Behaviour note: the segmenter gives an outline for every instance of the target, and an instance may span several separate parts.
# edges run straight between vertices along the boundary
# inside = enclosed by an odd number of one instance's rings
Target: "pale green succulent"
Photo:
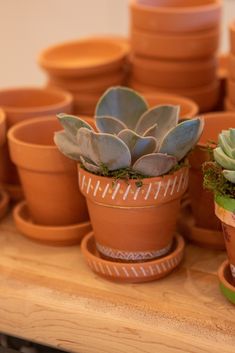
[[[235,129],[233,128],[232,128],[228,130],[223,130],[219,135],[218,143],[218,147],[214,149],[213,154],[214,152],[214,158],[217,163],[224,168],[223,172],[222,172],[225,178],[230,181],[230,182],[235,183]]]
[[[179,111],[179,107],[170,105],[159,106],[149,109],[145,99],[132,90],[124,87],[114,87],[106,91],[97,104],[95,116],[95,121],[98,133],[87,123],[80,118],[65,114],[59,114],[58,118],[65,130],[55,134],[55,142],[61,152],[67,156],[82,163],[86,169],[94,173],[101,173],[104,167],[109,171],[113,171],[125,168],[129,168],[135,172],[147,176],[159,176],[167,173],[181,161],[194,146],[198,140],[202,132],[203,126],[203,120],[198,118],[184,121],[178,125]]]

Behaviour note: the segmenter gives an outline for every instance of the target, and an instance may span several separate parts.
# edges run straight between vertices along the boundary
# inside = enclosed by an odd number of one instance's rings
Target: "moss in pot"
[[[78,161],[79,169],[79,186],[87,201],[89,213],[93,227],[96,246],[100,254],[104,257],[116,261],[129,262],[148,261],[165,255],[171,251],[181,197],[187,188],[188,180],[188,168],[185,157],[194,146],[200,137],[203,127],[203,121],[198,118],[178,123],[179,107],[169,105],[159,106],[149,109],[145,99],[132,90],[124,87],[114,87],[106,91],[97,104],[95,121],[98,132],[94,131],[92,127],[81,119],[64,114],[57,115],[65,131],[55,133],[55,142],[61,152],[68,157]]]

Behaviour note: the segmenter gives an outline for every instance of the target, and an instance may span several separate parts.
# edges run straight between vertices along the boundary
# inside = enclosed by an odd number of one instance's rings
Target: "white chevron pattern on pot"
[[[230,263],[230,267],[233,278],[235,278],[235,266],[231,264]]]

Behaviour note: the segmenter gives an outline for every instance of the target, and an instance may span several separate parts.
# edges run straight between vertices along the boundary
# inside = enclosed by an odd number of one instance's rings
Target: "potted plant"
[[[226,248],[234,283],[235,285],[235,206],[235,129],[231,128],[228,130],[224,130],[219,134],[218,145],[213,151],[214,158],[214,162],[208,162],[203,165],[204,179],[204,186],[210,190],[212,190],[214,194],[215,204],[215,211],[216,215],[221,221],[223,230]]]

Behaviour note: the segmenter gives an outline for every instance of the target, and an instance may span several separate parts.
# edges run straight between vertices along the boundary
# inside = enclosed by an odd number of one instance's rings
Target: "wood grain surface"
[[[225,253],[205,250],[191,245],[187,246],[185,259],[181,266],[168,277],[159,281],[145,284],[122,284],[112,283],[100,278],[90,271],[83,260],[79,246],[59,248],[36,244],[20,235],[16,230],[10,216],[0,223],[0,332],[3,332],[60,348],[71,352],[86,353],[222,353],[235,353],[235,307],[226,300],[219,291],[216,273],[219,266],[226,257]]]

